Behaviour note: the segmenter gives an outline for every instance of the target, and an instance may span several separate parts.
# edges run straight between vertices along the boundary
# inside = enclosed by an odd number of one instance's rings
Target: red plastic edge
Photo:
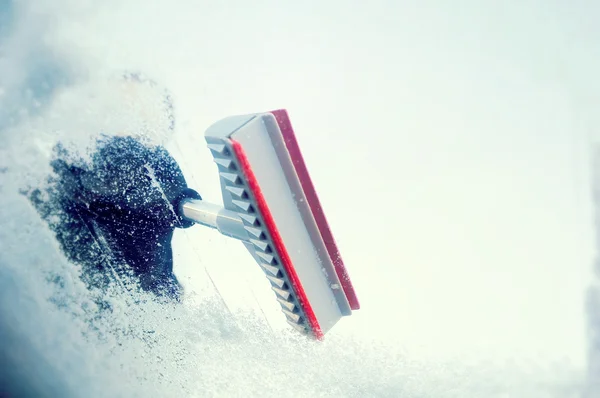
[[[245,152],[241,144],[235,140],[231,140],[233,149],[245,175],[250,189],[254,195],[260,212],[267,228],[270,234],[276,249],[279,254],[292,286],[298,297],[299,303],[302,307],[305,313],[308,322],[317,340],[322,340],[324,335],[300,281],[284,243],[276,225],[272,214],[270,210]]]
[[[271,112],[275,117],[283,136],[288,151],[292,159],[296,171],[319,230],[337,274],[341,282],[344,293],[352,310],[356,310],[360,309],[360,304],[346,268],[324,213],[319,199],[305,163],[286,109],[280,109]]]

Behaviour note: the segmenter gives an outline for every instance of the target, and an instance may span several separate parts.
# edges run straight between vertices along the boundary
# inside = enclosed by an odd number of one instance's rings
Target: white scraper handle
[[[239,240],[248,241],[248,235],[243,223],[236,212],[224,208],[218,205],[209,203],[202,200],[193,199],[189,199],[182,202],[180,206],[180,213],[183,217],[196,223],[216,229],[222,234]]]

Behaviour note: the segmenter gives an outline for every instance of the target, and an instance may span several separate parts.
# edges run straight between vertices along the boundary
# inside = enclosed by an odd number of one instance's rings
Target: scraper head
[[[301,332],[320,339],[344,316],[351,315],[352,311],[359,309],[359,302],[337,247],[305,164],[286,110],[278,110],[272,112],[229,117],[214,124],[206,130],[205,137],[219,171],[224,207],[226,211],[235,213],[243,223],[243,232],[237,234],[255,260],[263,270],[270,283],[288,323]]]

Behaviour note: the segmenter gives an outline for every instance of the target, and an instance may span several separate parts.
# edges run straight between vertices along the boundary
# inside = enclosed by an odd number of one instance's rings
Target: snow
[[[600,353],[589,348],[595,307],[585,307],[588,288],[597,281],[592,273],[597,240],[594,229],[589,149],[600,121],[593,105],[598,86],[598,6],[581,2],[504,1],[500,3],[424,1],[412,4],[399,2],[210,2],[37,0],[0,2],[0,320],[0,360],[19,364],[3,374],[36,396],[208,396],[547,397],[598,396],[597,375],[588,367]],[[183,306],[171,306],[130,290],[109,292],[114,311],[100,316],[92,301],[100,292],[88,292],[78,279],[78,269],[63,258],[51,234],[19,191],[45,178],[52,146],[59,140],[84,152],[97,134],[133,131],[167,147],[179,162],[190,185],[211,203],[220,201],[218,178],[202,136],[205,128],[223,116],[287,107],[310,171],[363,308],[336,326],[319,345],[296,336],[288,329],[263,275],[240,243],[200,227],[177,232],[174,243],[176,273],[188,292]],[[120,74],[141,71],[158,84],[133,93],[118,83]],[[163,88],[172,94],[176,124],[174,131],[159,94]]]

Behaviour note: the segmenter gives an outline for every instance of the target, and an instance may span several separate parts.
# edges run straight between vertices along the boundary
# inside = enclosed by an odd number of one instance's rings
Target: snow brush
[[[189,199],[181,203],[179,211],[183,217],[196,223],[216,229],[224,235],[240,240],[264,272],[269,281],[288,323],[299,332],[319,340],[344,316],[348,316],[360,308],[357,297],[324,214],[304,161],[286,110],[278,110],[271,112],[228,117],[211,125],[205,133],[205,138],[219,171],[223,202],[223,207],[200,200]]]

